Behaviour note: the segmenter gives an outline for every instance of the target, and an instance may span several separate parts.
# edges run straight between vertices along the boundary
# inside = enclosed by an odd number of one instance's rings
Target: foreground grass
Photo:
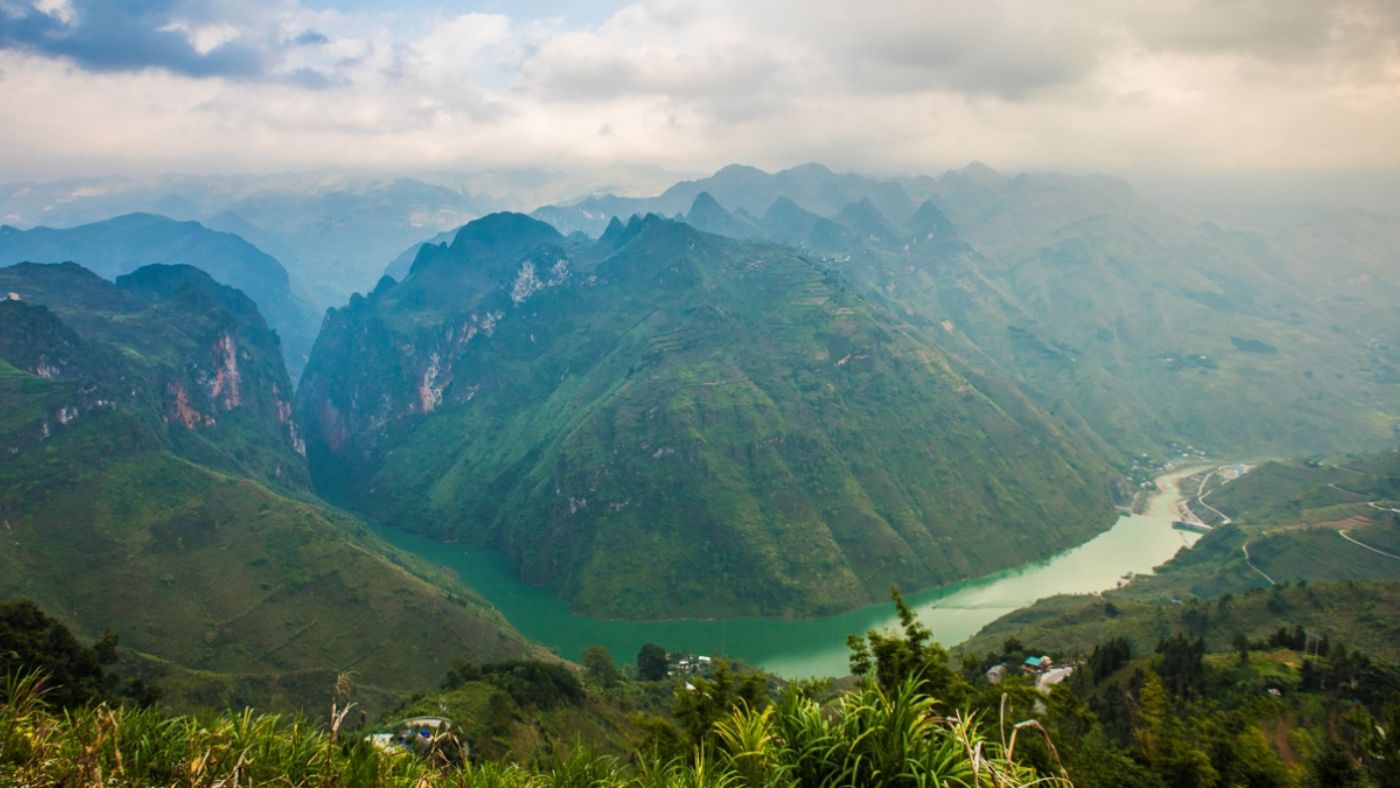
[[[0,711],[0,785],[138,785],[535,786],[926,785],[1014,787],[1068,782],[1057,778],[1042,778],[1013,758],[1019,735],[1043,735],[1027,726],[1008,726],[994,739],[986,736],[977,721],[965,716],[944,717],[935,711],[935,700],[917,692],[913,679],[887,693],[875,684],[843,695],[827,706],[795,693],[758,712],[738,705],[712,726],[713,742],[693,751],[689,758],[664,761],[639,754],[628,760],[596,755],[579,746],[549,761],[526,765],[496,761],[474,762],[450,734],[441,734],[423,754],[387,754],[360,740],[279,716],[229,712],[211,719],[167,716],[153,709],[99,706],[61,712],[44,705],[44,679],[33,674],[7,679]]]

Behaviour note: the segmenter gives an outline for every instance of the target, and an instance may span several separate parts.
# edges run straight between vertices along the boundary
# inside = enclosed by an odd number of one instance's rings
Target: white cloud
[[[261,47],[266,70],[259,79],[191,76],[158,70],[89,71],[54,56],[0,45],[0,170],[23,174],[118,170],[303,168],[329,164],[399,167],[641,162],[703,170],[737,160],[773,167],[817,159],[837,167],[883,170],[932,170],[977,158],[1005,166],[1171,172],[1304,171],[1400,165],[1400,14],[1389,0],[1230,0],[1091,0],[1071,6],[992,0],[972,4],[907,0],[830,3],[645,0],[620,8],[603,22],[580,27],[558,17],[524,19],[489,13],[437,16],[307,9],[290,0],[260,5],[200,3],[185,30],[201,55],[231,42]],[[72,14],[72,3],[47,2],[51,15]]]

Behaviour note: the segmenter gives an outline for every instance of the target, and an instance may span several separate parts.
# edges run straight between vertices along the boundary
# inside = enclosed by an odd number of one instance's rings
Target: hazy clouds
[[[1400,4],[1384,0],[1327,3],[1313,0],[1087,0],[1078,3],[884,1],[817,3],[782,0],[585,4],[586,14],[558,2],[395,6],[394,12],[322,2],[0,0],[0,167],[15,174],[155,169],[270,169],[338,164],[399,167],[632,161],[703,170],[736,160],[774,167],[815,159],[843,168],[932,170],[978,157],[1003,166],[1154,172],[1293,172],[1400,166]]]

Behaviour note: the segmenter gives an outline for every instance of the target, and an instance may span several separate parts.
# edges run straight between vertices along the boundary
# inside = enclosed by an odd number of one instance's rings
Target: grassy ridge
[[[520,655],[528,649],[494,610],[445,578],[425,579],[392,562],[404,563],[351,518],[314,505],[287,500],[248,480],[218,475],[162,452],[136,454],[73,481],[47,499],[6,514],[7,536],[12,541],[0,594],[29,596],[91,634],[107,626],[120,626],[124,644],[188,669],[221,674],[291,673],[316,668],[357,671],[368,686],[401,693],[438,678],[450,657],[465,651],[497,658]]]

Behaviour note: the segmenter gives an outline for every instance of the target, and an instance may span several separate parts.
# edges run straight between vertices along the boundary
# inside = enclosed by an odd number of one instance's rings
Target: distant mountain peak
[[[489,243],[509,239],[519,242],[557,241],[563,238],[553,226],[522,213],[512,212],[499,212],[486,215],[462,226],[451,246],[456,247],[472,242]]]
[[[734,163],[725,166],[715,172],[713,178],[740,176],[750,177],[755,176],[767,177],[768,174],[761,169],[748,165]]]
[[[698,211],[707,212],[719,211],[720,212],[728,213],[720,203],[707,191],[701,191],[695,198],[687,214],[688,216],[694,214]]]
[[[942,210],[932,200],[926,200],[919,207],[907,225],[909,232],[918,236],[930,235],[939,240],[951,240],[956,234],[955,226]]]
[[[627,226],[622,223],[616,216],[612,216],[605,230],[599,238],[599,244],[611,248],[617,248],[626,241],[628,232]]]
[[[313,312],[295,295],[288,273],[281,263],[238,234],[212,229],[197,221],[181,221],[157,213],[135,212],[96,222],[64,228],[40,227],[0,236],[0,265],[27,260],[49,262],[68,260],[79,262],[98,276],[112,279],[152,263],[195,265],[218,282],[240,289],[258,305],[259,310],[283,340],[284,359],[294,373],[298,371],[311,345],[316,322]]]
[[[694,200],[688,213],[681,217],[685,223],[703,231],[735,238],[746,238],[760,235],[759,229],[746,212],[738,214],[731,212],[725,208],[708,192],[701,192]]]
[[[815,162],[808,162],[792,167],[779,174],[802,175],[829,176],[836,174],[831,169],[822,164]]]
[[[863,198],[842,208],[835,218],[839,222],[859,231],[864,234],[872,233],[879,234],[885,234],[891,232],[891,228],[887,219],[875,206],[869,198]]]
[[[765,216],[776,213],[782,213],[794,211],[800,211],[804,213],[810,213],[800,206],[788,196],[783,195],[776,198],[765,211]]]
[[[948,175],[952,175],[975,185],[994,190],[999,190],[1008,184],[1012,179],[980,161],[975,160],[962,168],[949,171]]]

